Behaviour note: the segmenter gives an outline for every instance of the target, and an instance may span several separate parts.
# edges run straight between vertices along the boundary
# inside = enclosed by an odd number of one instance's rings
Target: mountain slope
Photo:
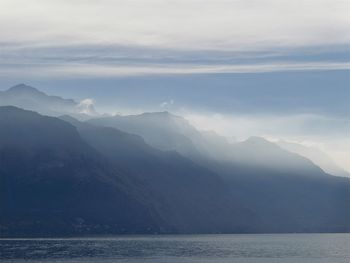
[[[265,169],[272,172],[283,174],[283,173],[305,176],[324,176],[326,175],[323,170],[306,158],[297,154],[285,150],[276,144],[268,141],[261,137],[251,137],[244,141],[233,144],[231,148],[231,162],[237,165],[260,169]]]
[[[332,159],[332,158],[320,150],[316,148],[312,147],[308,147],[300,144],[283,141],[279,141],[278,144],[281,147],[291,152],[293,152],[305,157],[309,159],[319,166],[326,172],[333,175],[337,176],[350,177],[350,173],[346,171],[337,165]]]
[[[257,233],[278,232],[350,232],[350,179],[328,175],[306,158],[288,151],[262,138],[254,137],[243,142],[231,144],[214,134],[202,134],[180,117],[165,113],[145,114],[114,122],[113,118],[107,118],[111,123],[82,122],[67,116],[60,119],[47,117],[31,112],[12,107],[0,107],[0,225],[1,235],[60,235],[142,233],[232,233],[253,232]],[[120,127],[120,124],[133,131],[133,135],[108,126]],[[147,139],[154,143],[155,148],[148,146]]]
[[[1,182],[0,211],[1,236],[43,236],[136,233],[207,233],[230,232],[254,232],[255,220],[251,212],[240,205],[220,178],[212,172],[173,152],[165,153],[150,147],[138,136],[130,135],[112,128],[104,128],[96,127],[70,119],[78,128],[79,132],[70,123],[56,118],[42,116],[36,113],[13,107],[0,107],[0,178]]]
[[[199,139],[193,141],[191,136],[186,138],[191,140],[192,144],[200,154],[196,157],[188,155],[199,164],[206,167],[222,177],[238,201],[256,214],[259,220],[256,226],[256,232],[341,232],[350,230],[350,179],[335,177],[327,174],[309,160],[299,155],[285,150],[277,145],[259,137],[253,137],[243,142],[236,143],[221,147],[225,156],[212,158],[213,154],[208,154],[204,151],[200,151],[201,147],[198,142],[205,144],[205,140]],[[132,130],[141,136],[147,136],[148,126],[143,126],[139,119],[144,117],[140,114],[136,120],[138,129]],[[104,119],[88,121],[101,125],[118,127],[119,122],[110,117],[106,123]],[[152,127],[154,136],[159,133],[167,134],[161,119],[157,118],[158,125]],[[176,127],[171,131],[186,137],[187,133],[183,133],[183,129],[179,129],[175,122],[171,125],[166,123],[165,127]],[[171,142],[168,146],[164,140],[163,147],[173,148]],[[133,126],[132,120],[128,119],[128,125]],[[215,152],[220,155],[220,149],[216,148]],[[125,129],[130,126],[120,126]],[[158,113],[155,113],[153,117],[157,117]],[[167,117],[168,121],[172,119]],[[187,153],[179,151],[183,154]]]
[[[212,163],[207,165],[223,177],[223,178],[239,200],[256,213],[262,220],[259,230],[271,232],[350,232],[350,180],[346,178],[327,175],[318,176],[300,175],[288,171],[284,172],[278,172],[271,170],[258,167],[241,166],[230,163]]]
[[[192,126],[187,125],[184,119],[166,112],[159,112],[155,113],[146,113],[139,115],[121,116],[117,115],[112,117],[108,117],[92,119],[87,122],[100,126],[113,127],[126,132],[139,135],[150,145],[161,150],[170,151],[176,151],[185,156],[194,156],[199,154],[198,150],[187,134],[187,128]]]
[[[87,142],[106,156],[109,160],[122,169],[129,172],[131,177],[144,186],[146,198],[150,204],[156,204],[156,209],[164,221],[180,232],[188,233],[246,232],[253,232],[258,220],[249,209],[244,208],[244,204],[240,204],[222,181],[217,175],[174,152],[164,152],[148,146],[141,137],[125,133],[110,127],[101,127],[76,121],[66,116],[62,118],[76,126],[80,134]]]
[[[200,163],[205,163],[209,160],[223,162],[231,162],[238,166],[259,167],[262,169],[272,169],[278,172],[292,171],[297,174],[313,175],[325,175],[322,170],[306,158],[283,149],[276,144],[259,137],[252,137],[243,142],[234,143],[230,143],[218,135],[206,132],[202,133],[197,130],[181,117],[173,115],[167,112],[160,113],[146,113],[139,115],[106,117],[87,120],[90,123],[107,127],[114,127],[127,132],[139,135],[145,139],[145,141],[156,148],[164,150],[174,150],[187,157]]]
[[[93,233],[136,233],[159,232],[158,222],[151,209],[140,202],[126,190],[128,185],[122,174],[114,169],[93,149],[82,140],[73,126],[56,118],[45,117],[33,112],[26,111],[13,107],[0,107],[0,191],[0,216],[1,236],[42,236],[75,235]]]

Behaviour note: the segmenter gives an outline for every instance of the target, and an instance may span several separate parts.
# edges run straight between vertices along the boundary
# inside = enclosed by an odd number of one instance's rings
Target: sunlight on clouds
[[[350,24],[350,1],[336,0],[299,0],[295,1],[279,0],[219,0],[215,1],[183,0],[117,1],[107,0],[96,1],[40,0],[2,0],[0,6],[0,75],[25,75],[39,77],[68,77],[72,75],[114,76],[168,74],[239,73],[296,70],[349,69],[349,62],[344,60],[337,61],[337,55],[323,61],[312,60],[312,55],[300,62],[295,52],[287,61],[256,60],[251,62],[238,57],[245,52],[252,57],[258,58],[257,51],[276,55],[300,48],[312,48],[305,51],[304,55],[309,55],[315,50],[321,51],[323,46],[332,49],[347,46],[350,42],[348,31]],[[215,54],[221,58],[208,56],[208,52],[237,52],[225,55]],[[191,59],[191,54],[182,52],[200,52],[204,52]],[[123,53],[117,50],[126,47],[133,47]],[[227,57],[237,59],[237,61],[226,61]],[[150,61],[156,57],[158,61]],[[143,64],[147,58],[149,63]]]
[[[211,49],[258,49],[263,47],[284,46],[296,46],[344,43],[349,43],[350,37],[348,33],[350,2],[341,0],[311,0],[307,1],[267,0],[239,0],[233,1],[221,0],[215,1],[181,0],[163,1],[159,0],[143,1],[113,1],[109,0],[97,1],[37,0],[3,0],[0,9],[0,31],[3,42],[18,42],[55,44],[60,43],[68,44],[77,43],[100,43],[153,46],[174,48]]]
[[[244,140],[251,136],[262,136],[272,141],[285,140],[291,142],[295,142],[307,146],[313,146],[327,153],[342,167],[350,172],[350,163],[349,159],[350,149],[350,140],[348,136],[350,132],[350,127],[349,120],[327,118],[327,117],[310,114],[290,115],[279,116],[277,115],[251,115],[245,114],[241,115],[212,113],[195,113],[184,109],[178,113],[181,114],[193,125],[201,130],[213,130],[219,134],[229,138],[235,137],[239,140]]]
[[[60,78],[83,77],[107,77],[130,76],[155,75],[180,74],[201,74],[224,73],[255,73],[292,71],[323,70],[339,70],[350,69],[350,62],[308,62],[296,63],[288,62],[284,63],[276,62],[278,63],[260,64],[234,65],[204,65],[182,64],[160,64],[138,65],[102,65],[70,63],[63,63],[56,65],[49,64],[39,65],[14,65],[6,67],[0,67],[0,76],[12,76],[14,77],[20,73],[20,77],[36,77],[47,78],[56,77]]]

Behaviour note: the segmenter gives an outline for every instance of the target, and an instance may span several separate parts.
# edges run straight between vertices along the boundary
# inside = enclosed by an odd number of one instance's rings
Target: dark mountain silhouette
[[[109,165],[100,154],[82,140],[75,128],[68,123],[55,118],[42,116],[34,112],[26,111],[13,107],[0,107],[0,161],[1,191],[0,206],[1,210],[0,221],[2,236],[31,235],[57,235],[97,233],[120,233],[129,232],[136,233],[155,232],[159,231],[158,223],[151,210],[128,193],[127,181],[122,174]]]
[[[70,235],[152,233],[234,233],[301,232],[350,232],[350,179],[329,175],[308,159],[259,137],[253,137],[243,142],[231,143],[214,133],[201,133],[182,118],[166,112],[126,116],[107,117],[81,122],[69,116],[47,117],[34,112],[8,106],[0,108],[0,236],[47,236]],[[37,106],[48,112],[50,106],[40,102]],[[24,92],[34,93],[31,88],[13,88]],[[38,92],[38,97],[47,96]]]
[[[102,127],[80,122],[68,116],[60,117],[75,125],[82,137],[92,146],[109,159],[112,163],[128,173],[133,181],[142,184],[149,203],[156,206],[157,211],[163,220],[169,224],[172,228],[184,233],[198,232],[203,233],[232,231],[237,232],[253,232],[255,227],[253,223],[259,221],[251,211],[238,202],[219,176],[208,170],[183,157],[174,151],[161,151],[146,144],[141,137],[129,134],[110,127]]]
[[[236,203],[229,190],[218,176],[173,152],[167,153],[156,150],[145,144],[140,137],[124,133],[112,128],[102,128],[80,123],[75,120],[69,119],[78,127],[79,133],[74,126],[65,121],[12,107],[0,107],[0,140],[1,210],[0,223],[2,236],[103,234],[136,233],[197,233],[242,232],[254,231],[253,214]]]

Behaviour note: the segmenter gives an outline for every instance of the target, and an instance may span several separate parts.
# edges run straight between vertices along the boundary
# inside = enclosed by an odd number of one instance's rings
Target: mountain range
[[[125,116],[97,117],[94,110],[89,119],[81,117],[76,101],[50,96],[26,85],[18,85],[0,94],[0,110],[0,178],[1,182],[0,219],[0,237],[55,236],[64,236],[110,234],[203,233],[335,232],[350,232],[350,178],[331,176],[306,157],[259,137],[252,137],[243,142],[231,143],[217,134],[200,132],[182,117],[165,112]]]
[[[338,166],[334,160],[325,153],[322,151],[314,147],[301,145],[301,144],[289,142],[282,140],[281,140],[277,142],[279,146],[291,152],[293,152],[305,157],[309,159],[313,162],[318,165],[326,172],[333,175],[345,177],[350,177],[350,173],[346,171],[342,168]]]

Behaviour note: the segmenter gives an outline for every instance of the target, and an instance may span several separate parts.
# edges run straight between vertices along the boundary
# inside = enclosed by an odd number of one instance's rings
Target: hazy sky
[[[291,70],[350,69],[349,50],[350,2],[346,0],[199,0],[151,0],[147,1],[89,0],[2,0],[0,4],[1,61],[0,76],[50,77],[63,78],[81,76],[100,76],[104,77],[148,74],[177,74],[280,71]]]
[[[340,0],[178,0],[120,1],[116,0],[1,0],[0,8],[0,90],[21,82],[37,87],[49,93],[75,98],[79,100],[88,98],[95,101],[97,109],[101,111],[128,113],[168,110],[185,116],[200,128],[214,130],[227,136],[242,138],[252,135],[261,135],[271,138],[281,138],[319,146],[350,170],[349,152],[350,114],[349,104],[350,98],[350,0]]]

